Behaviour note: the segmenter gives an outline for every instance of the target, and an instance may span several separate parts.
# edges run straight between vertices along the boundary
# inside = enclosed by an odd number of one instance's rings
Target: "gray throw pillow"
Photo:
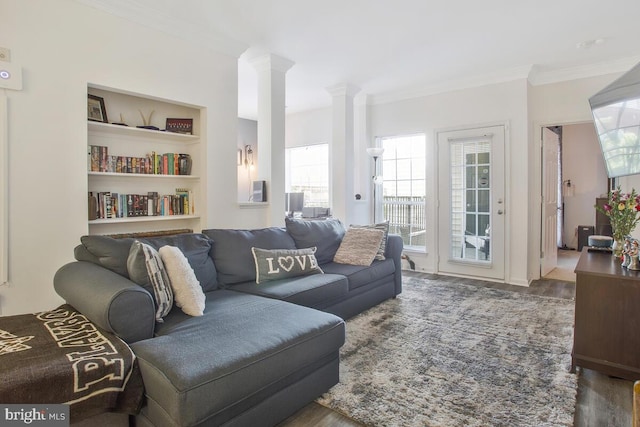
[[[164,317],[169,313],[173,306],[174,298],[168,275],[158,251],[150,246],[139,241],[135,241],[131,246],[130,253],[127,262],[127,267],[130,279],[150,292],[154,299],[156,306],[156,321],[162,323]]]
[[[386,221],[382,223],[373,224],[369,225],[350,225],[354,228],[359,228],[378,229],[384,231],[383,237],[378,250],[375,257],[376,260],[384,260],[386,259],[384,255],[385,253],[387,240],[388,236],[389,227],[389,223],[390,222]]]
[[[374,259],[378,250],[384,234],[383,230],[364,228],[359,228],[351,227],[346,233],[338,250],[335,255],[333,261],[340,264],[345,264],[363,266],[370,266]]]
[[[297,219],[285,218],[286,225],[286,229],[293,239],[297,248],[317,247],[316,257],[319,264],[324,264],[332,261],[345,233],[345,229],[342,223],[336,219],[330,219],[313,221]]]
[[[253,247],[251,250],[254,258],[256,273],[256,283],[258,284],[275,280],[312,274],[323,273],[315,257],[316,248],[296,249],[283,249],[267,250]]]
[[[264,249],[296,249],[296,243],[283,228],[272,227],[262,229],[246,230],[224,229],[213,229],[203,230],[203,234],[209,237],[214,242],[211,253],[218,273],[218,281],[226,285],[256,280],[255,269],[249,267],[254,264],[251,248],[256,247]]]

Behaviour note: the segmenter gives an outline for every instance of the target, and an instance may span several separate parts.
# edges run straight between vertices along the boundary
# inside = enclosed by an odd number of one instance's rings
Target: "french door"
[[[505,142],[505,126],[492,126],[480,128],[440,132],[437,137],[438,145],[438,271],[447,274],[466,275],[500,280],[504,279],[505,259],[505,223],[506,209],[504,184],[505,164],[504,146]]]

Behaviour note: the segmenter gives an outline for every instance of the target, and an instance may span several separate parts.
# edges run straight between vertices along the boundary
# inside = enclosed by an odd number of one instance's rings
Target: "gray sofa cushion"
[[[254,282],[247,282],[234,285],[233,290],[282,300],[308,307],[320,309],[324,308],[328,302],[347,295],[348,291],[348,283],[347,278],[341,275],[329,274],[318,274],[316,275],[273,281],[261,284],[257,284]]]
[[[321,267],[325,273],[345,275],[348,279],[349,283],[349,291],[376,281],[386,276],[395,274],[395,265],[392,259],[389,258],[383,261],[374,261],[371,265],[367,267],[334,263],[323,264]]]
[[[284,229],[275,227],[261,229],[249,230],[219,229],[211,229],[203,230],[203,234],[209,237],[213,242],[211,254],[217,270],[219,282],[226,285],[256,280],[254,259],[251,248],[256,247],[264,249],[296,249],[296,244]]]
[[[256,405],[255,396],[272,385],[303,372],[320,361],[337,352],[344,341],[344,322],[337,316],[282,301],[225,290],[208,292],[204,317],[190,317],[176,310],[166,317],[165,323],[158,325],[155,338],[131,345],[139,362],[145,385],[147,398],[160,406],[176,425],[195,425],[206,422],[212,425],[219,425]]]
[[[107,236],[93,235],[81,236],[81,245],[74,250],[75,260],[92,262],[106,268],[123,276],[129,278],[127,267],[127,261],[131,245],[135,239],[129,238],[115,239]]]
[[[286,230],[293,239],[297,248],[317,247],[316,257],[320,265],[332,261],[346,231],[342,223],[336,219],[331,219],[314,221],[286,218]]]
[[[197,277],[204,291],[217,289],[218,285],[216,268],[210,256],[211,242],[206,236],[196,233],[187,233],[176,235],[137,239],[148,244],[157,250],[164,245],[176,246],[180,248],[187,258]],[[127,262],[131,246],[135,239],[131,238],[116,239],[108,236],[90,235],[81,237],[81,245],[74,250],[75,256],[78,261],[87,261],[96,263],[127,278],[130,278],[127,268]]]
[[[148,238],[141,238],[140,241],[147,243],[157,250],[166,245],[178,247],[186,257],[198,280],[204,292],[218,289],[217,271],[213,261],[210,256],[212,243],[208,237],[199,233],[186,233],[170,236],[163,236]]]

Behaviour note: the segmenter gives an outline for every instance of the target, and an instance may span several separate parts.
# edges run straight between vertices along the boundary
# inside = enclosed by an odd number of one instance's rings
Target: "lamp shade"
[[[384,151],[384,148],[380,147],[370,147],[366,149],[369,156],[370,155],[372,157],[378,157],[382,155]]]

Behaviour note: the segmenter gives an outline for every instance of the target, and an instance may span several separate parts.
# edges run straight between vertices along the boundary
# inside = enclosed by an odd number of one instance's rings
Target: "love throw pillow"
[[[293,277],[319,273],[323,273],[318,264],[315,256],[316,248],[296,249],[282,249],[268,250],[252,247],[252,251],[256,268],[256,283],[258,284],[270,281]]]

